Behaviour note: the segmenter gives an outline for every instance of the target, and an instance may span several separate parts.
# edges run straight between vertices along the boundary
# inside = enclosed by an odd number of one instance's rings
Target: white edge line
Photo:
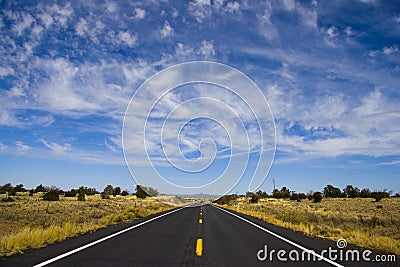
[[[145,221],[125,229],[110,235],[102,238],[70,251],[50,259],[41,263],[35,265],[32,267],[40,267],[45,266],[51,263],[73,254],[80,251],[102,242],[114,237],[131,230],[145,224],[175,212],[184,208],[186,207],[182,207],[163,214]]]
[[[210,205],[221,210],[244,221],[278,238],[308,253],[310,253],[322,260],[323,260],[335,266],[340,267],[345,267],[331,260],[320,255],[313,250],[308,249],[304,247],[273,232],[267,229],[263,228],[263,227],[244,218],[231,212],[219,207],[215,205]]]

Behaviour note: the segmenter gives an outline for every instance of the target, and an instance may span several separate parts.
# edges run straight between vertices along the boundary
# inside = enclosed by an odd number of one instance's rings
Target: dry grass
[[[76,198],[68,198],[60,197],[60,201],[42,201],[40,192],[31,198],[25,193],[17,196],[15,202],[0,202],[0,257],[21,253],[26,249],[42,247],[55,242],[62,241],[70,237],[95,230],[108,225],[143,217],[173,208],[152,198],[138,199],[134,196],[118,197],[107,199],[101,199],[100,195],[91,196],[87,196],[85,201],[77,201]]]
[[[306,200],[299,202],[287,200],[275,199],[262,199],[258,204],[249,204],[247,198],[240,198],[232,202],[224,207],[255,217],[259,218],[272,224],[303,232],[308,235],[331,239],[335,241],[340,238],[344,238],[350,243],[360,246],[376,249],[380,249],[400,255],[400,198],[383,199],[381,202],[376,203],[373,199],[349,199],[345,198],[335,199],[323,199],[322,203],[312,203],[312,201]]]

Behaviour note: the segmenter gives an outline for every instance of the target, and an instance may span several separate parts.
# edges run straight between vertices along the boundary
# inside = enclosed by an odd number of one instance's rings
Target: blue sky
[[[39,1],[0,1],[0,183],[22,183],[27,187],[33,187],[40,183],[59,186],[65,189],[84,185],[102,189],[108,184],[119,185],[133,192],[135,186],[125,162],[121,139],[124,116],[130,100],[140,85],[157,72],[179,63],[200,60],[214,61],[234,67],[252,79],[258,86],[268,101],[275,120],[276,132],[276,155],[269,174],[260,189],[270,192],[272,188],[271,178],[276,178],[278,187],[286,186],[296,191],[321,190],[327,183],[341,188],[350,183],[362,188],[400,190],[400,4],[393,1],[214,1],[200,0],[196,1]],[[214,137],[220,157],[213,170],[217,174],[226,162],[224,152],[229,145],[223,130],[210,131],[213,121],[198,119],[187,125],[180,147],[187,157],[199,157],[197,138]],[[233,106],[236,100],[216,90],[179,88],[165,97],[165,105],[189,99],[207,92]],[[232,192],[244,193],[247,189],[250,177],[246,175]],[[146,176],[147,170],[139,162],[137,176]],[[163,162],[158,161],[156,168],[171,174]],[[255,160],[252,156],[248,168],[254,168]]]

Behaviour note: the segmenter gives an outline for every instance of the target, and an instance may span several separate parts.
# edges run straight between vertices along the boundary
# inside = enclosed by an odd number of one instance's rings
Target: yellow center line
[[[202,219],[199,219],[199,224],[202,224]]]
[[[196,255],[200,257],[201,255],[202,257],[203,243],[202,241],[204,241],[200,238],[199,238],[197,239],[196,248]]]

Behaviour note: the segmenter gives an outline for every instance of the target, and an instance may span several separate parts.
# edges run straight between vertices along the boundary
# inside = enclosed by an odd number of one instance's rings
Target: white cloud
[[[226,5],[225,10],[230,13],[238,12],[240,9],[240,4],[238,2],[234,1],[235,2],[228,2]]]
[[[9,97],[19,97],[26,96],[26,93],[23,88],[17,87],[16,86],[14,87],[10,90],[7,93]]]
[[[33,17],[30,14],[22,12],[17,22],[13,24],[13,26],[12,28],[17,34],[19,36],[26,30],[30,28],[31,26],[35,21]]]
[[[120,31],[118,35],[118,37],[121,43],[124,43],[130,47],[132,47],[136,45],[137,40],[137,36],[130,33],[126,31]]]
[[[76,88],[73,83],[76,74],[78,73],[79,69],[72,64],[63,59],[58,59],[51,61],[44,61],[42,62],[44,70],[48,73],[50,79],[46,82],[40,85],[34,95],[37,101],[42,104],[44,109],[49,109],[54,111],[77,110],[98,109],[97,105],[88,101],[85,97],[84,92],[80,92],[79,88]]]
[[[347,36],[350,37],[354,35],[354,31],[353,33],[352,28],[353,27],[350,26],[346,27],[344,31]]]
[[[267,1],[266,4],[266,6],[264,12],[260,14],[257,14],[257,18],[262,22],[260,23],[266,24],[272,24],[271,20],[272,10],[271,2]]]
[[[326,44],[333,47],[336,47],[337,43],[336,42],[339,35],[338,27],[332,26],[328,28],[326,28],[322,27],[320,30],[323,35],[323,38]]]
[[[210,57],[210,56],[214,56],[215,54],[214,44],[213,40],[207,41],[208,40],[203,40],[201,44],[202,45],[198,51],[198,53],[202,54],[206,59]]]
[[[43,25],[44,25],[46,29],[49,29],[51,25],[52,25],[54,21],[52,16],[46,13],[42,13],[38,15],[39,19],[41,20]]]
[[[56,4],[54,4],[51,6],[47,8],[47,13],[52,15],[52,20],[56,21],[60,26],[66,27],[68,19],[70,19],[74,11],[70,3],[66,3],[65,6],[62,7]],[[47,19],[49,18],[44,19],[48,22],[45,23],[49,23],[49,27],[50,25],[50,20]]]
[[[400,15],[397,15],[393,16],[393,21],[397,23],[400,23]]]
[[[189,46],[182,43],[177,43],[177,45],[175,49],[175,54],[179,57],[186,57],[192,54],[194,49]]]
[[[384,47],[382,50],[385,55],[389,55],[399,52],[399,48],[398,45],[394,45],[390,47]]]
[[[325,33],[326,33],[327,36],[332,39],[337,37],[339,33],[338,34],[338,29],[334,26],[332,26],[328,28]]]
[[[113,1],[109,1],[107,2],[106,3],[106,8],[108,12],[113,13],[117,11],[118,7],[117,2]]]
[[[3,151],[8,149],[8,146],[2,143],[0,143],[0,151]]]
[[[25,144],[21,141],[16,141],[15,144],[18,151],[23,152],[24,152],[31,149],[31,147]]]
[[[291,11],[289,10],[293,10],[295,8],[295,4],[294,0],[284,0],[283,2],[285,9]]]
[[[140,8],[135,8],[135,13],[134,18],[139,19],[143,19],[145,17],[146,13],[144,9]]]
[[[175,9],[174,10],[172,14],[173,19],[174,18],[178,17],[179,13],[179,11]]]
[[[174,33],[174,29],[171,26],[168,21],[165,21],[164,24],[163,28],[160,31],[161,35],[163,36],[161,37],[166,37],[172,35]]]
[[[195,17],[198,22],[202,22],[205,18],[210,16],[212,12],[210,0],[195,0],[197,1],[190,2],[188,6],[188,11]]]
[[[80,19],[75,28],[75,32],[76,31],[78,35],[82,36],[89,31],[88,23],[84,18],[80,18]]]
[[[10,75],[14,75],[14,69],[12,67],[6,66],[5,67],[1,66],[0,67],[0,77],[4,77]]]
[[[68,151],[71,150],[71,145],[68,143],[63,144],[65,145],[56,144],[58,143],[52,142],[48,143],[46,140],[42,139],[39,140],[48,148],[53,152],[56,154],[63,154]]]

